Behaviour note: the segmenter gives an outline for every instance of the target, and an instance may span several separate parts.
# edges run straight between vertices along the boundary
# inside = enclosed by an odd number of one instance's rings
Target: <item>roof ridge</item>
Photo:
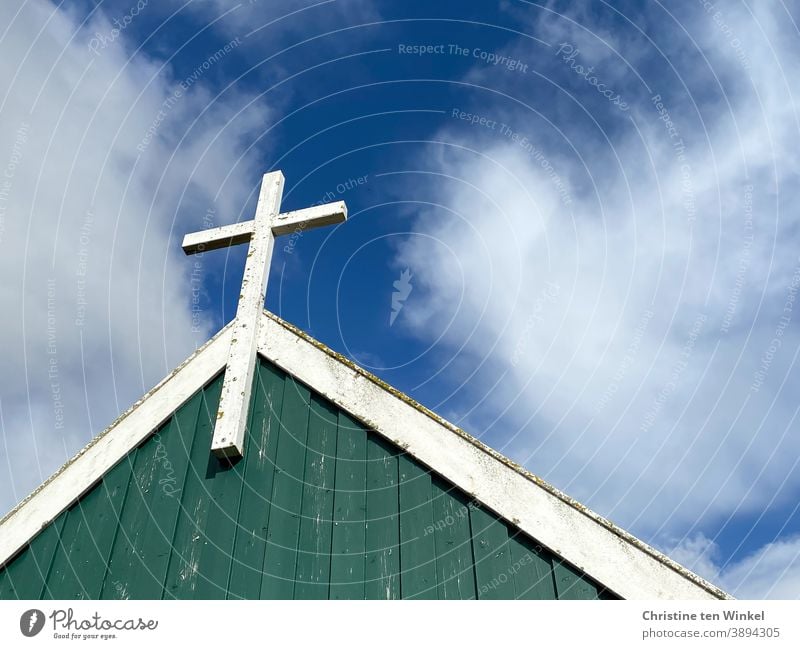
[[[471,495],[492,511],[613,591],[620,588],[632,597],[697,597],[699,590],[717,599],[733,599],[728,594],[497,451],[277,315],[263,309],[263,316],[279,328],[263,328],[257,352],[362,422]],[[214,378],[225,362],[224,340],[215,345],[232,327],[230,322],[131,406],[0,520],[0,527],[11,522],[12,526],[0,543],[0,567],[7,562],[41,530],[79,498],[134,446],[151,434],[198,389]],[[590,534],[602,531],[588,548],[577,542],[578,533]],[[53,483],[71,469],[74,474],[62,485]],[[454,437],[435,435],[442,428]],[[679,581],[666,577],[674,573]],[[119,427],[118,436],[109,435]],[[481,456],[491,459],[481,463]]]

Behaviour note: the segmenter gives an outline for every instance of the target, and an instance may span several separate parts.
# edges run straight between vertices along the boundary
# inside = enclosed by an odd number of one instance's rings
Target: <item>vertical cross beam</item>
[[[242,456],[251,390],[257,357],[258,326],[261,319],[274,244],[272,225],[279,213],[284,184],[284,176],[279,170],[264,175],[259,196],[233,329],[232,338],[212,442],[212,452],[219,457],[233,458]]]

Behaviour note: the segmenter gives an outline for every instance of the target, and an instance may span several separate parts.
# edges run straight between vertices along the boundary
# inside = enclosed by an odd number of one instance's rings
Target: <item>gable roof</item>
[[[259,354],[314,390],[480,502],[609,589],[626,599],[727,599],[728,595],[516,464],[275,315],[265,312],[260,329]],[[0,521],[0,567],[7,562],[40,531],[93,486],[115,464],[150,435],[186,401],[219,374],[225,364],[232,331],[229,325],[191,356]]]

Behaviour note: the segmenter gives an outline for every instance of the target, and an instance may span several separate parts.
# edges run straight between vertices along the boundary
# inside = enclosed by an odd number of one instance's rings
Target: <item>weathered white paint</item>
[[[285,213],[279,214],[272,226],[273,233],[276,237],[310,229],[344,222],[347,217],[347,209],[345,203],[340,201],[321,205]]]
[[[728,595],[639,540],[610,523],[415,402],[270,313],[260,328],[259,353],[395,444],[609,589],[626,599],[725,599]]]
[[[216,376],[224,368],[230,344],[232,326],[228,325],[122,415],[108,428],[96,437],[72,459],[0,521],[0,567],[40,531],[94,485],[120,460],[152,433],[182,405]]]
[[[272,314],[263,313],[259,329],[258,352],[392,442],[614,592],[627,599],[725,599],[730,596],[544,482],[307,335]],[[224,366],[232,332],[232,323],[151,391],[0,522],[0,567],[180,407],[189,397],[210,381]]]
[[[279,214],[272,229],[274,235],[278,236],[315,227],[334,224],[346,221],[347,211],[345,203],[340,201],[321,205],[285,213]],[[185,235],[182,248],[186,254],[195,254],[249,242],[255,227],[255,219],[250,220]]]
[[[254,231],[255,219],[227,225],[203,231],[191,233],[184,236],[182,248],[187,255],[205,252],[249,242]]]
[[[280,210],[284,181],[283,174],[279,171],[263,175],[260,194],[256,210],[254,229],[250,239],[236,315],[233,324],[231,343],[212,441],[212,451],[219,457],[237,458],[243,456],[246,425],[252,384],[257,356],[257,335],[263,307],[274,243],[274,237],[271,227]]]
[[[265,297],[275,238],[279,235],[346,221],[346,206],[342,201],[281,214],[280,207],[284,183],[283,174],[279,171],[264,174],[254,220],[189,234],[184,238],[183,249],[187,255],[248,242],[249,247],[236,314],[233,325],[233,332],[212,442],[212,451],[219,457],[233,459],[241,457],[244,452],[246,425],[257,355],[257,338]]]

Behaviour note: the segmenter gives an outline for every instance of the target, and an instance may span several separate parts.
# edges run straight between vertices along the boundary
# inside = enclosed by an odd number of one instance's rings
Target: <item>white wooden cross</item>
[[[343,222],[348,217],[345,202],[331,203],[286,213],[279,213],[285,178],[280,171],[264,174],[254,220],[185,235],[182,246],[184,252],[188,255],[249,242],[249,246],[222,389],[212,442],[212,453],[221,458],[236,459],[242,457],[251,391],[257,358],[258,329],[263,309],[275,237],[316,227]]]

